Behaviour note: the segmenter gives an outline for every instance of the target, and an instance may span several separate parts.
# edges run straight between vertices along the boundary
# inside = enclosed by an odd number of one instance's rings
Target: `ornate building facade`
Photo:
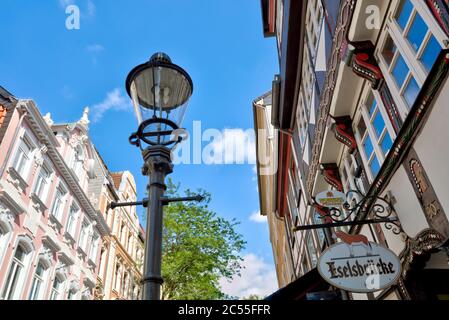
[[[111,231],[104,240],[104,244],[101,251],[100,268],[98,279],[98,286],[100,290],[96,298],[108,300],[139,300],[141,296],[141,281],[143,268],[144,234],[137,215],[135,206],[117,208],[113,210],[108,207],[111,202],[137,202],[136,186],[133,175],[127,171],[119,173],[110,173],[97,153],[96,171],[101,178],[91,185],[90,193],[99,212],[103,214]]]
[[[106,213],[111,232],[103,248],[101,258],[101,270],[99,278],[104,288],[104,294],[103,299],[112,300],[139,300],[141,297],[141,283],[143,268],[144,234],[137,215],[135,206],[118,208],[111,210],[108,206],[112,201],[125,202],[137,202],[136,184],[133,176],[129,171],[110,174],[107,184],[103,186],[103,190],[99,198],[99,210]]]
[[[391,217],[397,217],[400,222],[393,224],[372,224],[339,228],[344,232],[365,235],[369,240],[386,246],[399,256],[402,263],[402,276],[395,286],[372,294],[345,293],[346,299],[446,299],[449,295],[449,267],[448,263],[449,209],[446,165],[449,160],[449,154],[443,146],[449,135],[446,123],[447,116],[449,53],[449,12],[446,0],[400,0],[382,1],[360,0],[322,1],[262,0],[264,35],[277,37],[281,72],[273,86],[271,123],[279,131],[273,159],[278,162],[272,189],[273,207],[261,214],[275,215],[285,223],[285,230],[269,227],[279,233],[285,232],[292,260],[275,258],[279,274],[291,269],[289,290],[280,290],[274,297],[304,299],[309,291],[330,290],[316,271],[317,261],[323,251],[334,242],[335,230],[321,229],[293,232],[294,227],[329,222],[329,213],[315,201],[315,196],[322,191],[335,190],[343,192],[356,191],[348,195],[348,202],[364,204],[357,216],[350,216],[347,220],[375,218],[376,213],[372,209],[377,203],[366,199],[383,199],[392,205]],[[266,184],[259,183],[260,193],[267,194]],[[275,252],[285,249],[273,242]],[[258,138],[258,145],[266,142],[264,138]],[[259,172],[259,182],[265,178]]]
[[[94,177],[92,169],[93,147],[88,137],[88,110],[77,123],[54,126],[49,115],[43,118],[32,100],[17,100],[5,90],[0,89],[3,113],[0,136],[0,299],[50,299],[54,300],[69,299],[93,299],[103,236],[109,232],[103,217],[95,211],[87,196],[89,181]]]
[[[112,210],[108,207],[111,202],[121,202],[136,201],[136,186],[131,172],[111,174],[97,150],[89,138],[88,129],[89,123],[87,107],[80,121],[68,124],[54,124],[49,113],[43,118],[32,100],[18,100],[0,86],[0,299],[17,300],[140,299],[140,282],[142,270],[144,232],[139,222],[135,207],[119,208]]]

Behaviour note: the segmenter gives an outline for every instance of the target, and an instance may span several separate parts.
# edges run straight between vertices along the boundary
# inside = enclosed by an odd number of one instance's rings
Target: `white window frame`
[[[47,261],[45,259],[39,258],[34,271],[31,283],[30,291],[28,295],[28,299],[31,300],[41,300],[45,299],[45,297],[47,289],[47,284],[50,272],[51,266],[51,264]],[[40,282],[39,290],[37,294],[32,292],[34,288],[34,284],[36,280]],[[43,269],[43,275],[39,277],[36,273],[37,269],[39,265],[42,265]],[[35,295],[34,299],[31,299],[32,294],[34,297]]]
[[[54,170],[52,168],[48,163],[49,162],[44,162],[39,171],[37,175],[35,183],[33,187],[33,193],[45,204],[46,204],[48,199],[49,193],[53,179],[54,174]],[[38,193],[37,187],[41,188],[40,181],[44,181],[45,183],[44,187]],[[48,175],[45,179],[42,175],[43,171],[47,171]]]
[[[12,159],[12,166],[14,169],[24,181],[28,181],[30,173],[31,166],[33,162],[33,157],[36,149],[36,145],[26,132],[18,139],[18,140],[14,156]],[[26,159],[22,170],[19,170],[18,166],[19,160],[18,158],[20,151]],[[23,144],[25,144],[29,150],[28,155],[22,147]]]
[[[63,279],[57,274],[55,274],[54,279],[53,279],[50,291],[50,296],[49,300],[63,300],[64,296],[64,279]],[[59,288],[55,288],[55,285],[56,281],[59,281]]]
[[[78,246],[80,248],[86,253],[87,251],[87,247],[89,235],[89,225],[87,221],[85,220],[84,220],[81,225],[80,233],[79,237]]]
[[[91,247],[89,254],[89,258],[92,262],[96,263],[97,259],[98,252],[100,240],[100,235],[99,237],[98,233],[94,232],[94,235],[92,236]]]
[[[69,209],[66,225],[66,232],[74,239],[75,239],[78,222],[81,212],[80,206],[75,202],[72,202],[72,203]],[[69,223],[72,216],[73,215],[73,221],[69,229]],[[73,209],[71,208],[77,208],[76,212],[71,210]],[[72,215],[72,212],[74,212],[74,214]]]
[[[1,231],[0,238],[0,261],[5,261],[3,260],[7,250],[7,248],[13,234],[13,228],[10,222],[8,222],[0,221],[0,233]],[[0,203],[0,210],[3,205],[6,209],[7,208],[1,201]]]
[[[399,8],[400,0],[394,0],[387,21],[386,30],[380,35],[379,44],[375,52],[379,62],[379,66],[384,75],[388,86],[391,90],[397,104],[401,118],[404,120],[408,114],[409,107],[403,95],[413,75],[413,77],[421,89],[428,75],[424,66],[419,61],[432,34],[442,47],[446,47],[445,42],[448,38],[440,27],[427,6],[423,0],[409,0],[415,8],[412,10],[411,17],[403,31],[396,21],[395,16]],[[419,14],[428,27],[428,31],[418,52],[413,49],[405,35],[407,34],[410,28],[416,14]],[[398,87],[391,73],[399,57],[401,55],[410,71],[400,89]],[[397,49],[397,50],[389,66],[382,54],[385,45],[389,35]]]
[[[365,170],[367,174],[370,184],[374,181],[375,177],[371,171],[370,163],[375,160],[368,159],[363,147],[363,143],[366,133],[373,146],[375,156],[376,156],[380,166],[381,167],[385,160],[386,156],[378,143],[382,141],[386,134],[389,134],[392,142],[395,143],[396,135],[382,100],[378,92],[372,90],[366,85],[362,96],[365,97],[360,100],[354,120],[354,133]],[[386,126],[378,138],[371,120],[375,120],[375,114],[370,117],[367,104],[370,94],[376,100],[377,106],[377,112],[379,112]],[[364,121],[366,128],[366,132],[362,138],[359,133],[358,126],[360,121]]]
[[[62,223],[64,216],[68,194],[67,188],[61,183],[57,186],[55,193],[51,210],[51,214],[61,223]],[[61,204],[57,212],[55,212],[56,200],[59,200]],[[62,195],[59,199],[58,195]]]
[[[309,0],[307,3],[305,26],[306,26],[307,40],[313,57],[315,58],[317,54],[317,50],[319,42],[319,39],[321,31],[323,15],[323,9],[321,4],[321,0]]]
[[[21,271],[18,277],[17,281],[11,300],[18,300],[21,298],[29,271],[32,258],[34,251],[34,247],[31,241],[28,237],[24,236],[20,236],[16,239],[16,243],[8,265],[7,272],[0,293],[0,299],[5,299],[5,297],[9,296],[11,292],[11,283],[7,283],[9,273],[10,273],[13,266],[13,263],[18,264],[15,258],[16,251],[20,245],[25,254],[24,260],[20,263],[21,267]]]

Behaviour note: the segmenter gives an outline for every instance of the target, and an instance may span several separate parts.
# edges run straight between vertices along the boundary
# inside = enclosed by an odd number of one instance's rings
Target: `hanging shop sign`
[[[401,266],[399,258],[390,250],[373,242],[369,242],[365,236],[361,235],[350,235],[337,231],[336,235],[344,241],[330,247],[323,253],[318,262],[318,270],[320,274],[327,282],[336,287],[347,291],[359,293],[368,293],[383,290],[395,284],[399,278],[401,273]]]
[[[330,191],[325,191],[318,194],[315,198],[317,203],[322,206],[325,207],[330,208],[339,207],[343,205],[346,201],[346,195],[343,193],[338,191],[328,190]]]

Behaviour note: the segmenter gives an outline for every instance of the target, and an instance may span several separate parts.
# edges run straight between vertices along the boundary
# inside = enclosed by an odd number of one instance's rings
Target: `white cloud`
[[[91,55],[92,59],[92,62],[95,66],[97,63],[97,59],[100,54],[105,50],[104,46],[103,46],[99,44],[91,44],[93,45],[89,45],[86,47],[86,51]]]
[[[74,98],[75,96],[75,95],[70,87],[66,85],[64,85],[62,92],[63,97],[68,100]]]
[[[258,223],[267,223],[267,217],[260,214],[260,211],[259,211],[252,213],[250,217],[249,218],[250,221]]]
[[[244,268],[241,272],[241,277],[236,277],[230,282],[224,279],[220,280],[220,284],[223,292],[231,296],[242,298],[252,295],[257,295],[263,297],[265,297],[273,293],[278,290],[276,272],[273,266],[264,261],[262,257],[259,257],[251,253],[243,257],[245,258],[242,264]]]
[[[86,14],[88,17],[92,17],[95,16],[96,10],[96,6],[93,0],[88,0],[86,1],[85,2]],[[58,0],[60,7],[65,10],[68,6],[73,5],[79,5],[79,0],[77,3],[77,0]]]
[[[88,52],[93,53],[99,53],[103,51],[104,51],[105,48],[102,45],[98,44],[93,44],[88,46],[87,45],[86,49]]]
[[[61,8],[66,9],[67,6],[72,5],[75,3],[75,0],[59,0],[59,6],[60,4]]]
[[[92,17],[93,16],[94,16],[96,11],[96,7],[93,1],[91,0],[87,0],[87,11],[88,15]]]
[[[243,164],[245,163],[252,164],[256,163],[256,151],[254,130],[245,130],[238,128],[234,129],[224,129],[219,137],[212,144],[213,153],[221,155],[219,158],[224,164]],[[207,159],[209,163],[214,163],[214,159]]]
[[[93,122],[99,122],[107,111],[111,110],[116,111],[128,111],[132,110],[130,99],[122,94],[122,91],[118,88],[117,88],[107,93],[106,98],[101,102],[92,106]]]

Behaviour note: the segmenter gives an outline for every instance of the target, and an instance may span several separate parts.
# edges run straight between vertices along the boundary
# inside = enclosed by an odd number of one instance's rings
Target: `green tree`
[[[252,294],[247,297],[242,298],[242,300],[263,300],[263,298],[262,297],[255,294]]]
[[[206,197],[202,203],[191,202],[185,203],[173,203],[164,208],[164,224],[162,273],[164,280],[162,291],[163,299],[178,300],[215,300],[228,298],[221,290],[219,283],[220,278],[232,279],[236,275],[240,275],[242,258],[240,254],[246,244],[242,236],[235,231],[235,227],[239,224],[235,219],[228,221],[209,209],[211,195],[203,190],[197,192]],[[179,184],[175,185],[169,178],[167,196],[179,196]],[[186,189],[185,194],[191,197],[192,191]]]

